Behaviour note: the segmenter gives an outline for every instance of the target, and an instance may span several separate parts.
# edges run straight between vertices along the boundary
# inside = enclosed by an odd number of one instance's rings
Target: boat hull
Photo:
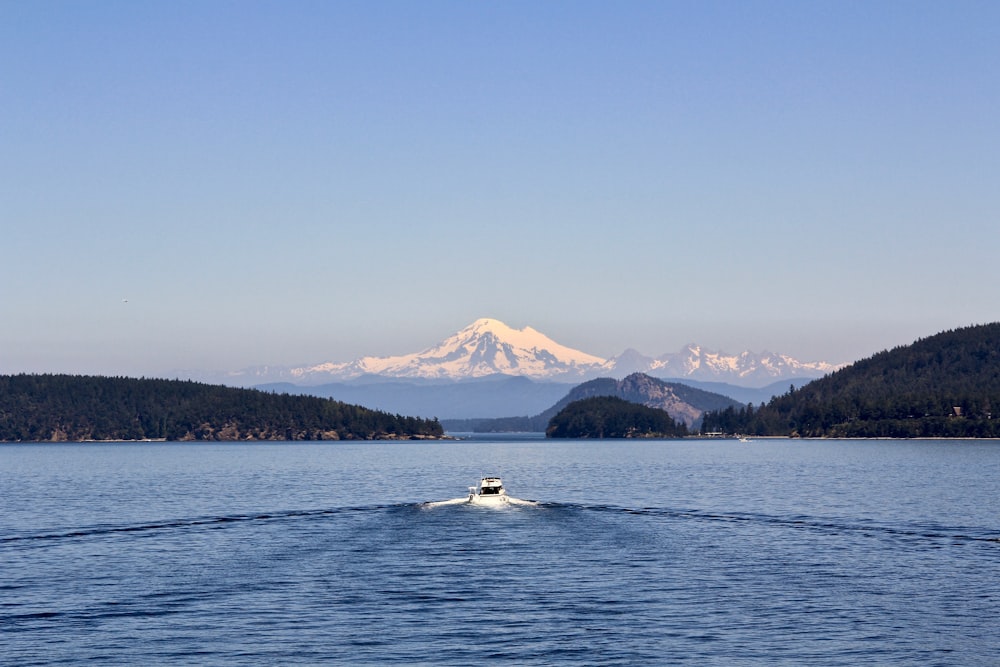
[[[472,504],[496,506],[506,504],[510,501],[506,494],[500,495],[489,495],[471,494],[468,501]]]

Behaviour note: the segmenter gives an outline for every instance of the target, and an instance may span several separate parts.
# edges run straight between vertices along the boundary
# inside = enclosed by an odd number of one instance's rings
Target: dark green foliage
[[[1000,322],[945,332],[874,356],[773,399],[765,406],[723,410],[704,415],[703,430],[754,435],[780,435],[813,437],[1000,437],[1000,412],[994,415],[995,406],[1000,406]]]
[[[687,432],[685,426],[674,421],[665,411],[630,402],[611,396],[597,396],[572,402],[551,418],[546,431],[546,436],[552,438],[621,438],[644,437],[683,437]]]
[[[439,437],[443,431],[438,421],[392,415],[323,398],[277,394],[186,381],[61,375],[0,376],[0,441],[107,440],[299,440]]]

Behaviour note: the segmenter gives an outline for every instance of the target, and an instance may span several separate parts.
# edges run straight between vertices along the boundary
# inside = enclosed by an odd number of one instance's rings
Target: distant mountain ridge
[[[443,427],[449,431],[469,430],[482,432],[529,431],[538,432],[545,431],[550,419],[571,403],[588,398],[610,396],[667,412],[671,417],[689,428],[697,428],[704,412],[743,408],[743,404],[731,398],[678,383],[668,382],[639,373],[634,373],[621,380],[600,378],[588,381],[574,387],[552,406],[538,414],[530,417],[516,417],[480,420],[442,420]]]
[[[302,394],[326,397],[391,413],[443,419],[453,423],[457,420],[477,420],[503,418],[513,415],[534,415],[547,408],[566,395],[573,385],[561,382],[532,380],[526,377],[507,375],[494,375],[481,378],[458,380],[433,380],[384,378],[377,376],[365,376],[353,380],[306,386],[288,382],[259,384],[255,388],[276,393]],[[658,378],[666,382],[682,384],[733,399],[743,404],[760,404],[788,391],[790,385],[800,386],[810,380],[803,378],[784,379],[761,388],[748,388],[724,383],[672,378]],[[468,428],[453,428],[450,430],[472,430]]]
[[[608,362],[614,376],[622,376],[636,372],[662,377],[688,378],[709,381],[713,380],[745,385],[773,382],[780,379],[805,377],[816,378],[837,370],[844,365],[825,362],[802,362],[787,355],[775,354],[766,351],[759,353],[745,351],[737,355],[730,355],[720,352],[707,350],[695,344],[690,344],[678,352],[653,358],[644,356],[631,348]]]
[[[303,394],[333,398],[346,403],[362,405],[391,413],[443,419],[478,419],[533,414],[551,405],[562,397],[572,385],[563,383],[535,381],[525,377],[498,375],[459,381],[426,381],[405,379],[383,379],[378,382],[368,382],[362,379],[311,386],[304,386],[291,383],[277,383],[258,385],[259,389],[280,393]]]
[[[803,362],[786,355],[745,351],[736,355],[710,351],[692,343],[676,353],[647,357],[630,348],[618,356],[606,359],[564,346],[530,327],[515,329],[496,319],[482,318],[431,347],[416,353],[383,357],[368,356],[348,362],[331,362],[299,367],[254,367],[231,373],[223,379],[226,383],[247,385],[271,382],[289,382],[301,385],[315,385],[354,379],[368,375],[419,380],[455,380],[500,375],[520,376],[532,379],[572,383],[600,377],[623,377],[637,372],[662,377],[723,382],[745,386],[760,386],[786,378],[816,378],[837,370],[841,365],[824,362]]]

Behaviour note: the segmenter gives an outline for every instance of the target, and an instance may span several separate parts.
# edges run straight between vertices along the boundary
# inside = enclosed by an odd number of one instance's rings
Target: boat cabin
[[[504,491],[501,479],[496,477],[484,477],[481,481],[479,491],[479,496],[500,495],[504,493]]]

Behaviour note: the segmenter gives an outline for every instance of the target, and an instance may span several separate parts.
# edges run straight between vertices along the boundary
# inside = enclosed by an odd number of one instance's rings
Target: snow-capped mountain
[[[514,329],[495,319],[480,319],[431,348],[413,354],[385,357],[366,357],[347,363],[328,363],[291,370],[291,377],[304,381],[335,378],[346,379],[369,374],[393,377],[436,379],[443,378],[454,379],[480,377],[497,374],[515,375],[538,379],[571,381],[590,376],[603,370],[606,365],[606,360],[559,344],[532,328]]]
[[[826,362],[801,362],[785,355],[745,352],[734,356],[710,351],[692,344],[677,352],[649,358],[631,349],[616,357],[606,359],[564,346],[532,328],[514,329],[496,319],[483,318],[428,349],[407,355],[380,357],[368,356],[349,362],[330,362],[300,367],[256,367],[228,374],[224,382],[231,384],[258,384],[266,382],[284,381],[302,385],[315,385],[369,376],[431,380],[456,380],[484,377],[497,374],[519,376],[541,381],[570,382],[583,381],[599,377],[624,377],[633,373],[644,373],[655,377],[724,382],[745,386],[759,386],[785,378],[817,378],[840,367]]]
[[[843,366],[826,362],[802,362],[786,355],[773,354],[769,352],[756,353],[745,351],[737,355],[728,355],[721,352],[709,351],[692,343],[676,353],[662,355],[656,358],[646,357],[631,349],[607,362],[612,375],[618,377],[637,372],[645,373],[656,377],[687,378],[708,381],[719,381],[743,385],[751,384],[758,385],[785,378],[818,378]]]

